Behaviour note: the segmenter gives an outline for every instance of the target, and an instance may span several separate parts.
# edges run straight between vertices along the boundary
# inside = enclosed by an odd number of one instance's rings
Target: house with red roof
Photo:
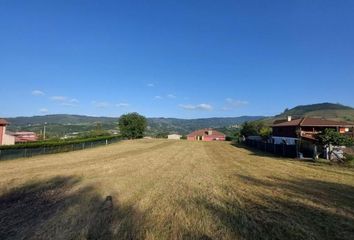
[[[326,129],[333,129],[342,134],[354,137],[354,123],[350,123],[341,121],[336,121],[318,118],[314,118],[306,117],[301,118],[292,120],[290,116],[286,121],[277,121],[273,124],[272,128],[273,132],[272,132],[274,143],[278,144],[279,143],[285,140],[289,144],[295,144],[295,140],[300,138],[306,140],[315,141],[317,135]]]
[[[193,132],[187,135],[187,140],[192,141],[225,141],[226,137],[226,135],[218,131],[214,130],[210,128],[206,128],[208,129],[201,129]]]
[[[38,137],[36,133],[32,132],[20,131],[22,132],[16,132],[11,134],[15,136],[15,141],[16,143],[20,143],[33,142],[38,141]]]

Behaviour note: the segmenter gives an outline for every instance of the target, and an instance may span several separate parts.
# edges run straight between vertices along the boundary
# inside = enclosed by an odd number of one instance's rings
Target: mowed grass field
[[[212,239],[354,239],[354,169],[317,164],[267,156],[223,142],[200,142],[153,140],[124,141],[124,142],[88,150],[0,162],[0,239]]]

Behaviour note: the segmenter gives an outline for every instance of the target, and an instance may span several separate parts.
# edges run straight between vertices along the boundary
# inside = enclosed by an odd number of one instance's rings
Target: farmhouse
[[[168,139],[173,140],[180,140],[182,137],[182,135],[176,134],[169,134],[167,137]]]
[[[33,142],[38,140],[38,137],[36,133],[32,132],[16,132],[11,134],[15,137],[15,142],[18,143]]]
[[[305,140],[314,141],[316,138],[317,134],[321,133],[323,130],[328,128],[333,129],[343,134],[348,135],[354,137],[354,124],[346,122],[339,121],[335,121],[323,119],[306,117],[298,119],[293,120],[289,116],[286,121],[279,121],[275,122],[272,127],[273,131],[273,139],[275,144],[279,144],[285,141],[289,144],[294,144],[297,139],[301,138]]]
[[[226,135],[218,131],[209,128],[207,129],[201,129],[193,132],[187,135],[187,140],[194,141],[225,141]]]
[[[15,138],[14,136],[7,133],[6,132],[6,128],[9,123],[5,120],[4,119],[0,119],[0,145],[14,145],[15,143]]]

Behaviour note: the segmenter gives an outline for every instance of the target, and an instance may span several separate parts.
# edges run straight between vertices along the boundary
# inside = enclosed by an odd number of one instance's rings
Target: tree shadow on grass
[[[244,195],[229,197],[214,196],[207,198],[197,198],[192,201],[198,206],[209,212],[212,217],[236,239],[329,239],[354,239],[354,188],[348,185],[312,180],[303,180],[289,181],[277,179],[274,183],[270,181],[264,183],[257,179],[253,179],[249,177],[240,176],[241,181],[245,181],[249,185],[261,186],[269,190],[279,191],[278,195],[271,191],[256,191],[251,195]]]
[[[280,159],[284,159],[285,157],[275,154],[259,150],[259,149],[252,147],[246,145],[242,143],[231,143],[231,147],[232,146],[236,148],[244,150],[248,152],[248,155],[251,155],[263,157],[271,157]]]
[[[117,203],[116,196],[109,196],[102,198],[92,186],[78,187],[79,178],[71,177],[57,177],[44,181],[35,182],[12,190],[0,196],[0,239],[4,240],[9,239],[138,239],[143,238],[143,234],[139,229],[139,223],[135,221],[141,218],[141,213],[130,206],[121,206]]]
[[[243,152],[247,151],[247,154],[253,156],[266,157],[270,158],[284,161],[299,162],[305,162],[308,164],[316,166],[321,166],[324,164],[322,163],[316,162],[311,158],[305,158],[301,159],[294,157],[290,157],[284,156],[277,154],[264,151],[261,150],[254,147],[251,147],[247,145],[240,143],[233,143],[230,145],[240,150],[241,148]]]

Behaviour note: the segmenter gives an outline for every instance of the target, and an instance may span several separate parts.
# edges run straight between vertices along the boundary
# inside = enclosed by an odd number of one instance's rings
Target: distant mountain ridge
[[[192,131],[202,128],[228,128],[235,125],[239,125],[247,121],[251,121],[262,120],[268,124],[272,124],[274,120],[283,119],[290,115],[294,118],[307,117],[316,117],[350,122],[354,122],[354,108],[340,104],[330,103],[317,103],[319,104],[302,105],[289,109],[273,117],[253,116],[229,117],[217,117],[211,118],[189,119],[167,118],[148,118],[148,134],[153,135],[159,133],[175,133],[186,134]],[[118,117],[97,117],[80,115],[60,114],[39,116],[27,117],[6,118],[11,124],[8,129],[11,131],[17,131],[22,130],[40,132],[42,131],[44,123],[47,123],[47,132],[55,136],[62,136],[68,133],[77,132],[85,132],[94,130],[99,127],[104,130],[117,129],[118,123]]]
[[[286,109],[285,111],[278,115],[277,115],[271,119],[279,119],[284,118],[288,116],[292,116],[293,118],[306,117],[313,117],[324,118],[334,120],[354,122],[354,108],[337,103],[330,103],[326,102],[324,103],[313,104],[305,105],[300,105],[290,109]]]
[[[52,132],[53,135],[60,136],[66,133],[73,132],[89,131],[95,129],[98,123],[103,130],[116,129],[118,124],[118,117],[96,117],[80,115],[60,114],[53,115],[50,115],[27,117],[6,118],[10,123],[9,130],[13,131],[24,130],[40,132],[46,122],[48,132]],[[242,116],[240,117],[226,117],[212,118],[190,119],[166,118],[148,118],[148,133],[152,134],[161,132],[170,133],[174,132],[182,134],[186,134],[192,131],[202,128],[222,128],[241,124],[246,121],[252,121],[264,118],[263,116]]]
[[[117,122],[119,118],[107,117],[97,117],[81,115],[61,114],[55,114],[51,115],[36,116],[26,117],[21,117],[7,118],[7,119],[11,124],[16,125],[29,125],[44,124],[45,122],[48,124],[74,124],[72,125],[79,124],[91,124],[96,122],[105,123]]]

